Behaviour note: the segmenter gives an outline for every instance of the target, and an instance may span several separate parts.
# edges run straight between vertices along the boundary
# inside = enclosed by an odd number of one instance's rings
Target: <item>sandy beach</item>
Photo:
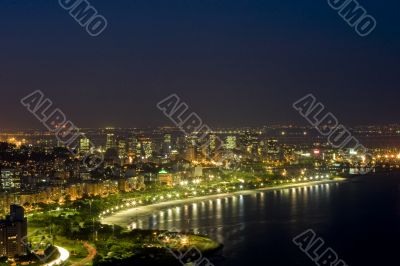
[[[140,206],[119,211],[110,216],[106,217],[101,220],[102,223],[111,225],[113,224],[125,227],[128,226],[130,218],[136,216],[143,216],[151,214],[154,212],[180,205],[184,204],[200,202],[206,200],[210,200],[232,196],[245,195],[266,191],[287,189],[289,188],[304,187],[317,185],[321,184],[336,183],[345,181],[347,179],[341,178],[336,178],[332,180],[327,180],[307,182],[301,183],[280,185],[271,187],[267,187],[258,189],[250,190],[246,190],[229,193],[224,193],[212,195],[202,196],[163,202],[144,206]]]

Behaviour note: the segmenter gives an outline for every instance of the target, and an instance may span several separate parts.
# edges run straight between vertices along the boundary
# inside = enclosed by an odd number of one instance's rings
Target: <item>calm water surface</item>
[[[398,265],[400,242],[400,175],[380,176],[366,176],[342,183],[328,184],[255,193],[250,195],[235,196],[171,207],[146,216],[130,218],[141,228],[179,230],[200,232],[225,245],[223,257],[214,263],[216,265],[316,265],[292,243],[292,238],[308,229],[313,229],[349,266],[362,265]]]

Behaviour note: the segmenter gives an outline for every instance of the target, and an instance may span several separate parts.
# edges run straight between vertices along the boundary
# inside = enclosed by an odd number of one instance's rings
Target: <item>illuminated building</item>
[[[259,143],[258,136],[253,132],[249,130],[246,130],[241,138],[241,141],[243,144],[246,152],[250,154],[256,154],[258,153],[258,149]]]
[[[195,147],[191,145],[187,147],[185,151],[184,159],[191,162],[195,160]]]
[[[227,150],[228,149],[231,150],[236,149],[237,145],[237,141],[236,136],[227,136],[225,145]]]
[[[137,148],[138,142],[136,137],[133,136],[129,138],[128,141],[127,147],[128,151],[128,155],[131,157],[135,157],[137,153]]]
[[[209,137],[209,145],[210,151],[215,151],[215,148],[216,150],[218,144],[217,143],[217,136],[213,134],[212,133]]]
[[[61,140],[57,140],[57,146],[55,147],[65,147],[65,145]]]
[[[207,147],[205,146],[196,146],[195,153],[195,159],[198,161],[200,161],[207,158],[208,150],[207,152]]]
[[[109,149],[114,148],[116,147],[116,143],[114,134],[113,133],[109,133],[107,134],[106,143],[106,150]]]
[[[169,155],[171,151],[172,147],[172,138],[171,134],[165,134],[164,137],[163,145],[162,150],[163,148],[163,154]]]
[[[144,190],[145,188],[144,177],[142,176],[137,176],[128,179],[128,183],[131,190]]]
[[[126,158],[127,156],[127,151],[126,142],[124,140],[120,140],[118,143],[118,150],[119,158],[122,159]]]
[[[85,172],[80,172],[79,175],[81,180],[90,180],[91,178],[90,172],[84,171]]]
[[[136,147],[136,156],[141,156],[142,154],[142,146],[141,142],[137,142]]]
[[[129,188],[128,183],[126,179],[121,179],[123,178],[119,179],[118,180],[118,188],[119,192],[128,192],[129,190]]]
[[[147,140],[143,140],[142,143],[141,143],[144,155],[144,158],[147,159],[151,157],[152,157],[153,150],[152,145],[152,141],[149,139],[145,139]]]
[[[90,151],[90,140],[88,138],[84,137],[80,139],[80,143],[79,150],[81,153],[89,153]]]
[[[16,205],[10,205],[10,214],[6,216],[6,220],[0,220],[0,256],[5,257],[12,258],[18,256],[26,255],[26,246],[25,246],[27,234],[27,220],[24,216],[24,211],[23,207]]]
[[[203,175],[203,167],[199,166],[196,166],[194,169],[194,175],[192,176],[197,177],[202,177]]]
[[[172,138],[171,134],[165,134],[164,137],[164,143],[169,144],[171,144],[172,140]]]
[[[1,188],[4,190],[12,190],[19,189],[21,186],[21,180],[18,172],[14,169],[2,169],[1,172],[1,180],[0,178],[1,184]]]
[[[275,153],[279,152],[278,144],[278,140],[275,139],[271,139],[267,141],[267,152],[270,153]]]
[[[173,186],[173,178],[172,174],[171,174],[166,171],[162,169],[158,174],[158,178],[161,185],[162,184],[169,186]]]

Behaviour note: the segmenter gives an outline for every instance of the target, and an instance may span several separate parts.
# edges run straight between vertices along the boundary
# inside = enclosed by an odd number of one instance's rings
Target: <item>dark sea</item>
[[[284,189],[273,191],[256,192],[251,194],[233,196],[176,206],[160,211],[150,216],[140,218],[142,227],[156,229],[192,231],[206,235],[224,245],[223,256],[213,261],[214,265],[270,265],[274,266],[283,265],[317,265],[293,243],[292,239],[306,230],[311,229],[324,240],[326,247],[331,247],[348,266],[383,265],[399,265],[400,257],[400,174],[385,174],[356,177],[345,182]]]

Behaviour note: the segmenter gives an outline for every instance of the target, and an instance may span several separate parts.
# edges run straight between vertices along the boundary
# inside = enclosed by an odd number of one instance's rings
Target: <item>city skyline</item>
[[[393,245],[400,237],[400,119],[400,30],[398,19],[400,1],[352,0],[295,1],[241,0],[37,0],[33,1],[9,0],[0,3],[0,265],[65,266],[163,265],[172,266],[313,265],[340,266],[391,265],[398,260],[398,246]]]

